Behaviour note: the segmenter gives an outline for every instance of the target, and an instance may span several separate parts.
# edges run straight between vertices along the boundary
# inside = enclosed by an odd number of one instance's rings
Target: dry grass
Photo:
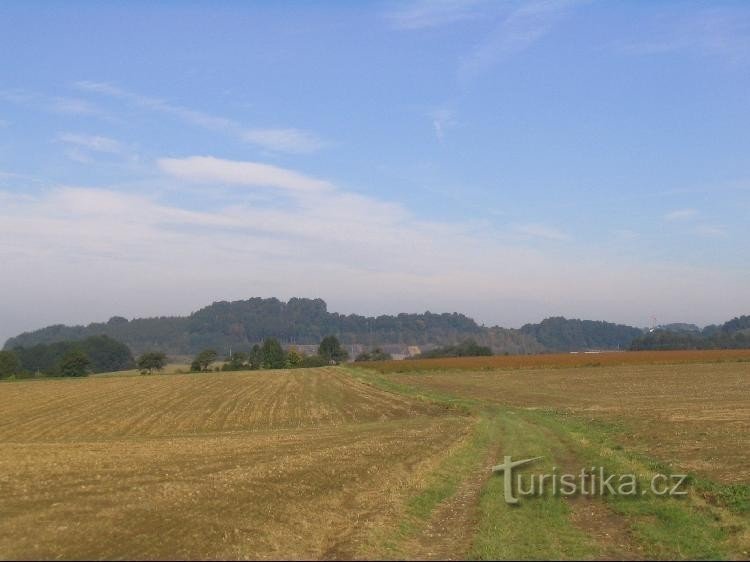
[[[357,363],[357,366],[375,369],[383,373],[457,369],[461,370],[502,369],[522,369],[567,368],[601,366],[670,364],[718,362],[733,362],[750,361],[750,349],[741,350],[707,350],[612,352],[590,353],[565,353],[559,354],[495,356],[401,360]]]
[[[568,412],[586,419],[622,424],[623,445],[630,450],[636,450],[724,483],[745,483],[750,481],[750,362],[656,365],[633,365],[576,369],[558,369],[474,371],[428,371],[422,374],[388,375],[396,381],[442,393],[484,400],[515,407],[546,409]]]
[[[33,381],[5,384],[0,389],[0,498],[0,558],[324,558],[367,555],[370,546],[365,540],[371,530],[391,520],[451,446],[467,437],[472,422],[468,418],[449,416],[436,407],[375,389],[333,369],[316,370]]]

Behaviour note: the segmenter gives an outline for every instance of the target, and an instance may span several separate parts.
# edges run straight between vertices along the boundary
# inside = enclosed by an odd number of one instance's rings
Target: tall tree
[[[319,346],[318,354],[330,364],[337,364],[348,359],[349,355],[342,347],[338,339],[334,335],[324,337]]]
[[[91,362],[86,353],[79,349],[73,348],[66,353],[62,358],[59,364],[58,369],[61,376],[68,377],[81,377],[87,375],[88,368]]]
[[[285,367],[286,357],[283,349],[278,341],[274,338],[267,338],[263,343],[261,350],[263,359],[263,367],[267,369],[279,369]]]
[[[198,354],[193,361],[191,365],[191,370],[200,372],[207,371],[212,363],[217,359],[218,355],[216,351],[212,349],[205,349]]]
[[[166,366],[167,360],[166,355],[161,352],[152,351],[141,354],[137,361],[137,367],[141,373],[145,373],[152,374],[153,370],[161,371]]]
[[[257,343],[252,348],[249,357],[249,365],[251,369],[256,370],[261,369],[263,365],[263,354],[261,348]]]
[[[0,378],[9,377],[19,372],[21,367],[20,362],[15,352],[11,351],[0,351]]]
[[[286,366],[290,368],[295,368],[301,366],[303,361],[303,355],[294,348],[292,348],[287,351],[286,356]]]

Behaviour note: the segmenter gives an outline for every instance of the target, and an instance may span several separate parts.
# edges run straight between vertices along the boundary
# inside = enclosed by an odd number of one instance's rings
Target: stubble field
[[[0,558],[135,559],[392,558],[431,559],[561,558],[613,559],[716,558],[745,559],[750,555],[750,363],[734,352],[704,356],[690,352],[650,356],[622,353],[570,359],[477,358],[480,364],[465,360],[435,360],[416,370],[421,361],[403,362],[399,373],[391,361],[360,368],[328,368],[287,371],[94,377],[75,380],[34,380],[0,384]],[[512,508],[504,503],[502,477],[493,477],[489,467],[508,453],[516,458],[544,456],[530,472],[598,465],[648,476],[658,469],[686,471],[696,476],[687,498],[534,498]]]
[[[444,409],[376,389],[332,369],[305,371],[93,378],[81,380],[33,381],[2,385],[0,392],[0,514],[0,558],[105,558],[324,558],[363,555],[369,548],[363,537],[399,510],[404,497],[456,442],[466,437],[469,419],[445,415]]]
[[[420,374],[389,375],[401,383],[446,394],[476,399],[512,407],[553,411],[582,419],[618,424],[618,440],[626,449],[642,452],[662,461],[723,483],[750,483],[750,362],[724,362],[720,363],[696,363],[554,369],[468,371],[460,372],[431,370]]]

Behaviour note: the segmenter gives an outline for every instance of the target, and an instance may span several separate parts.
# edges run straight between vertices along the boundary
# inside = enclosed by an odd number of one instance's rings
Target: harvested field
[[[4,412],[0,434],[0,558],[109,558],[325,558],[367,555],[369,531],[395,519],[407,497],[453,445],[466,438],[473,423],[470,418],[446,414],[444,409],[375,389],[334,369],[291,371],[30,381],[0,385],[0,411]]]
[[[310,371],[238,372],[138,377],[97,377],[86,379],[61,379],[5,384],[0,387],[0,442],[65,441],[188,435],[221,432],[313,427],[402,418],[429,413],[430,407],[359,383],[333,369],[319,369]]]
[[[750,350],[746,349],[732,350],[647,351],[586,353],[572,353],[533,355],[520,355],[444,358],[382,361],[357,363],[358,366],[375,369],[382,373],[439,370],[528,369],[588,367],[629,365],[646,365],[721,362],[735,362],[750,361]]]
[[[389,376],[398,382],[447,394],[478,399],[515,407],[561,411],[587,419],[622,425],[621,438],[626,449],[639,451],[720,482],[729,483],[746,483],[750,481],[750,362],[726,362],[703,364],[689,363],[666,365],[633,365],[571,369],[506,370],[457,372],[429,370],[422,374],[394,374]]]
[[[685,501],[599,502],[560,498],[528,499],[520,510],[503,502],[503,482],[487,468],[506,453],[545,457],[543,470],[554,465],[573,470],[590,460],[621,470],[650,471],[649,459],[633,461],[632,450],[686,467],[714,481],[744,484],[748,480],[749,362],[731,362],[557,369],[434,370],[401,374],[337,368],[279,371],[142,376],[103,376],[84,379],[20,381],[0,384],[0,559],[84,559],[443,558],[688,558],[745,558],[750,548],[750,530],[743,507],[696,493]],[[622,440],[623,449],[604,444],[611,434]]]

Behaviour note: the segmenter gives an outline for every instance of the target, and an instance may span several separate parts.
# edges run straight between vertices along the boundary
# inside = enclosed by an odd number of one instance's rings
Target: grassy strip
[[[655,474],[679,474],[674,470],[645,456],[625,451],[614,442],[618,426],[609,427],[603,423],[594,424],[551,412],[520,410],[516,413],[536,425],[546,427],[562,439],[572,441],[575,445],[582,467],[604,467],[608,474],[633,474],[637,475],[639,492],[636,496],[608,495],[601,498],[612,511],[626,518],[634,539],[642,546],[644,555],[652,559],[723,559],[733,551],[731,538],[731,525],[725,524],[734,517],[720,508],[709,508],[702,499],[701,491],[694,478],[688,478],[688,495],[679,497],[659,496],[650,492],[651,480]]]
[[[482,560],[505,559],[579,559],[595,557],[598,550],[597,546],[587,534],[573,526],[569,517],[570,509],[566,501],[559,497],[546,496],[524,499],[517,505],[511,505],[505,502],[503,476],[497,475],[489,479],[480,496],[479,509],[479,523],[469,558]],[[512,451],[516,459],[543,456],[528,472],[551,472],[553,465],[568,454],[565,446],[547,429],[530,422],[515,412],[498,408],[492,417],[504,451]]]
[[[471,443],[473,454],[478,459],[479,450],[500,447],[517,458],[544,456],[544,460],[534,466],[532,473],[550,472],[553,465],[560,466],[574,458],[579,470],[586,466],[604,467],[608,474],[638,474],[639,490],[648,490],[654,474],[674,474],[678,472],[645,456],[624,450],[614,441],[621,429],[617,424],[593,423],[557,412],[508,408],[490,405],[482,402],[413,388],[379,374],[354,369],[349,371],[355,376],[382,389],[472,412],[482,417]],[[724,485],[691,477],[688,497],[663,497],[648,493],[636,496],[607,496],[600,498],[612,512],[624,518],[635,542],[641,547],[643,555],[655,559],[715,559],[748,556],[750,529],[747,518],[750,501],[750,485]],[[524,498],[520,506],[509,506],[504,501],[503,481],[500,476],[489,479],[481,494],[479,506],[479,523],[470,555],[474,559],[527,558],[570,558],[595,557],[601,553],[597,546],[570,523],[568,504],[559,497]],[[425,522],[436,505],[451,495],[473,465],[449,460],[445,471],[439,469],[436,478],[449,478],[453,484],[434,496],[429,488],[412,501],[414,506],[422,506],[412,513]],[[458,479],[452,469],[466,472]]]
[[[469,414],[478,411],[481,406],[480,402],[474,399],[454,396],[449,394],[423,390],[391,379],[374,370],[369,369],[346,367],[339,367],[353,377],[365,383],[384,391],[399,394],[410,398],[435,404]]]
[[[492,427],[485,418],[478,421],[469,440],[461,447],[448,456],[429,477],[424,488],[417,494],[407,501],[405,514],[398,526],[385,543],[387,550],[391,553],[396,553],[407,558],[410,553],[404,547],[407,542],[426,526],[438,505],[454,496],[461,484],[484,458],[486,449],[492,438]]]
[[[409,540],[425,527],[437,506],[454,495],[461,483],[470,477],[477,467],[485,465],[488,454],[497,455],[502,442],[503,448],[533,455],[548,453],[562,449],[548,430],[534,426],[512,412],[508,413],[495,406],[486,407],[479,401],[419,390],[386,378],[377,373],[356,369],[347,369],[350,374],[381,389],[472,413],[478,417],[472,436],[465,445],[448,456],[430,477],[424,489],[408,501],[405,515],[396,528],[388,537],[379,541],[390,555],[398,554],[409,557],[409,552],[404,547]],[[504,503],[502,477],[490,477],[480,496],[480,525],[469,556],[474,559],[519,559],[524,558],[547,559],[575,559],[591,555],[596,549],[587,535],[571,525],[568,507],[560,498],[540,498],[519,509]]]

